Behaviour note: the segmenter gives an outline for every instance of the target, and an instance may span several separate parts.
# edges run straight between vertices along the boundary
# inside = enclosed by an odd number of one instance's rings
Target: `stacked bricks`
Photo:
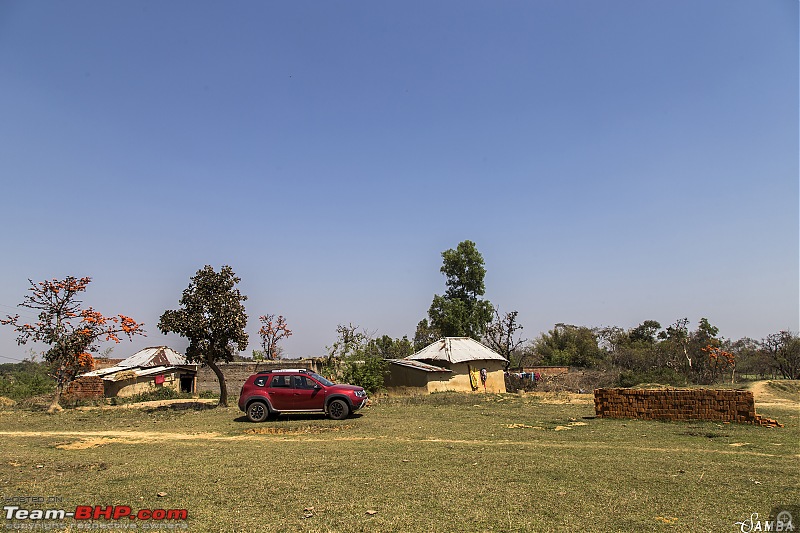
[[[771,427],[784,427],[776,421],[756,415],[753,395],[751,391],[737,390],[688,389],[632,389],[616,388],[614,389],[597,389],[594,393],[596,416],[608,418],[633,418],[649,420],[704,420],[728,422],[747,423]]]
[[[101,377],[90,377],[84,376],[72,381],[67,388],[64,394],[67,398],[98,400],[104,398],[104,386]]]

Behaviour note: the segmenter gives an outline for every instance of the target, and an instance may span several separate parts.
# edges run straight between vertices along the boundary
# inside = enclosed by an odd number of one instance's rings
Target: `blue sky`
[[[186,346],[179,337],[159,335],[156,325],[163,310],[175,307],[191,276],[204,265],[232,265],[248,299],[250,350],[257,347],[257,315],[284,314],[295,334],[284,344],[288,356],[321,355],[334,340],[337,323],[354,323],[376,334],[412,335],[435,293],[444,293],[440,253],[469,238],[485,258],[487,298],[503,310],[518,310],[525,338],[534,338],[557,323],[632,327],[645,320],[708,319],[728,338],[762,337],[782,329],[799,329],[798,202],[798,4],[795,0],[734,1],[312,2],[24,2],[0,2],[0,165],[3,260],[0,264],[0,311],[11,314],[26,293],[27,281],[72,275],[94,277],[83,302],[107,314],[124,313],[146,323],[148,338],[114,348],[119,358],[147,345]],[[8,327],[0,330],[0,353],[5,361],[25,356]]]

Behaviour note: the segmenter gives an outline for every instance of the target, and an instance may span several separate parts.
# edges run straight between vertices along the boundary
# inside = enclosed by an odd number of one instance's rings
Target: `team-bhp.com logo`
[[[73,519],[78,521],[109,520],[118,521],[122,520],[155,521],[187,521],[188,513],[187,509],[142,509],[135,511],[129,506],[77,506],[74,511],[68,511],[64,509],[26,509],[16,505],[5,505],[3,509],[6,520],[21,521],[58,520]]]
[[[738,526],[741,533],[764,532],[793,532],[795,529],[792,521],[793,517],[790,511],[785,509],[772,513],[770,517],[760,519],[758,513],[752,513],[750,517],[740,522],[734,524]]]

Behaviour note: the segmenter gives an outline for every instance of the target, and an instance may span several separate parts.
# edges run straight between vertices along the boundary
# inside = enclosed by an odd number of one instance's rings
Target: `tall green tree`
[[[489,301],[479,298],[485,294],[484,278],[486,273],[483,258],[472,241],[464,240],[454,249],[447,250],[442,253],[443,263],[440,270],[446,277],[447,290],[444,295],[435,295],[428,312],[430,322],[428,327],[434,330],[441,337],[470,337],[480,341],[493,317],[493,306]]]
[[[442,337],[441,333],[435,328],[431,326],[427,318],[425,318],[418,322],[413,341],[414,350],[418,351],[438,340]]]
[[[401,359],[414,353],[414,348],[412,343],[405,335],[402,338],[394,339],[388,335],[384,335],[368,340],[365,350],[368,354],[376,356],[382,359]]]
[[[241,280],[235,274],[230,266],[224,266],[216,273],[212,267],[207,265],[192,277],[179,302],[182,308],[175,310],[167,310],[162,314],[158,326],[162,333],[175,333],[188,339],[190,343],[185,353],[188,361],[208,366],[215,374],[219,382],[220,390],[219,405],[228,407],[226,378],[217,363],[232,361],[236,353],[247,348],[248,336],[245,330],[247,319],[243,303],[247,298],[235,287]]]
[[[691,382],[707,384],[712,382],[715,378],[716,358],[709,356],[721,347],[722,340],[718,337],[719,329],[711,324],[706,317],[700,319],[697,329],[693,331],[689,329],[689,319],[681,318],[658,334],[660,353],[664,354],[668,366],[684,374]]]
[[[598,334],[590,328],[559,323],[549,333],[542,333],[534,343],[536,352],[540,355],[543,363],[547,365],[557,365],[587,367],[595,366],[604,359],[605,351],[598,345]]]

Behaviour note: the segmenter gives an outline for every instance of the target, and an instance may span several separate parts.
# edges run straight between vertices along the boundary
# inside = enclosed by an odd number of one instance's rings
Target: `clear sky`
[[[123,313],[146,323],[148,338],[116,347],[112,356],[124,357],[147,345],[186,346],[180,337],[160,335],[156,326],[163,310],[175,307],[191,276],[204,265],[232,265],[248,298],[250,350],[258,347],[257,316],[266,313],[284,314],[295,334],[283,344],[288,356],[322,356],[339,323],[355,323],[373,333],[411,337],[435,295],[445,291],[440,252],[472,239],[486,260],[486,297],[503,311],[516,310],[529,340],[558,323],[632,328],[644,320],[709,319],[726,338],[762,337],[782,329],[798,330],[798,227],[798,4],[797,0],[413,1],[219,1],[0,1],[0,254],[0,313],[14,313],[31,280],[88,275],[94,280],[82,301],[107,314]],[[0,328],[1,361],[25,357],[10,328]]]

